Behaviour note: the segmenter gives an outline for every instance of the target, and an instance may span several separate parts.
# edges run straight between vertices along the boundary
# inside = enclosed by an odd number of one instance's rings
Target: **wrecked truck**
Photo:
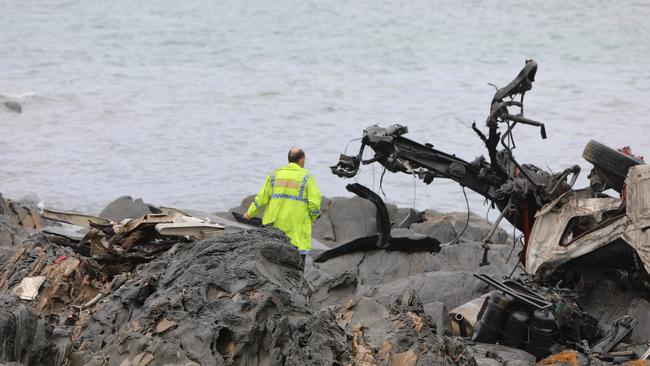
[[[554,174],[531,164],[522,164],[515,159],[513,151],[516,147],[513,132],[518,125],[538,126],[543,140],[547,137],[545,125],[541,122],[524,117],[524,95],[531,89],[537,69],[537,62],[528,60],[518,76],[494,95],[486,124],[488,131],[487,136],[473,123],[472,128],[488,149],[488,160],[481,155],[469,163],[455,155],[437,150],[429,143],[421,144],[403,136],[409,131],[405,125],[393,125],[388,127],[370,126],[364,130],[358,155],[341,155],[338,163],[330,168],[339,177],[354,178],[362,164],[380,163],[386,171],[413,174],[428,184],[439,178],[449,179],[480,194],[501,210],[493,226],[494,230],[504,218],[523,233],[524,247],[520,258],[529,274],[546,278],[563,264],[617,241],[623,241],[635,252],[650,270],[650,256],[643,246],[645,231],[650,225],[650,202],[647,196],[650,167],[646,166],[641,158],[615,150],[593,140],[584,148],[583,157],[595,166],[589,174],[590,186],[582,189],[573,188],[581,169],[577,164]],[[490,237],[489,233],[484,240],[486,253],[481,262],[484,266],[489,264],[487,254]],[[363,159],[365,147],[370,147],[375,154],[369,159]],[[612,198],[603,192],[610,188],[622,195]],[[511,108],[519,108],[518,113],[511,113]]]
[[[475,340],[488,343],[504,342],[518,348],[524,348],[539,358],[548,354],[551,345],[559,341],[565,344],[575,344],[585,341],[601,353],[609,352],[637,324],[629,317],[617,320],[607,331],[602,330],[594,318],[582,312],[577,300],[584,268],[592,266],[613,271],[632,288],[644,291],[650,290],[650,240],[650,166],[644,164],[643,158],[633,155],[628,147],[616,150],[593,140],[584,147],[583,158],[593,165],[588,177],[590,185],[582,189],[573,188],[581,169],[574,165],[560,172],[551,172],[530,164],[519,163],[513,153],[516,147],[514,131],[517,126],[538,127],[542,140],[547,138],[545,124],[524,116],[524,96],[532,87],[538,67],[536,62],[528,59],[518,76],[503,88],[498,88],[491,102],[485,133],[473,123],[472,128],[487,148],[487,158],[480,156],[469,163],[455,155],[435,149],[432,143],[419,143],[404,137],[409,128],[400,124],[384,127],[373,125],[364,130],[360,149],[356,155],[341,155],[337,164],[331,167],[332,173],[345,178],[355,177],[362,165],[378,162],[388,172],[412,174],[428,184],[437,179],[450,179],[478,193],[499,209],[500,214],[483,241],[484,253],[479,265],[489,265],[488,253],[491,236],[504,218],[523,233],[523,246],[518,258],[525,271],[523,278],[501,281],[487,277],[479,278],[497,290],[451,312],[451,325],[457,335],[474,336]],[[364,159],[365,148],[372,148],[373,156]],[[620,196],[612,197],[606,193],[610,188]],[[510,342],[502,340],[504,336],[510,336]]]

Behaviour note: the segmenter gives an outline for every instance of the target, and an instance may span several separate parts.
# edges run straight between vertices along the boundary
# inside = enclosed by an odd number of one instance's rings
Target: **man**
[[[312,175],[304,169],[305,157],[303,150],[294,147],[289,150],[288,157],[289,164],[278,169],[270,175],[243,217],[249,219],[256,216],[261,208],[266,208],[262,220],[262,225],[272,225],[281,230],[290,238],[292,244],[299,250],[304,264],[305,257],[311,248],[312,223],[320,216],[321,194]]]

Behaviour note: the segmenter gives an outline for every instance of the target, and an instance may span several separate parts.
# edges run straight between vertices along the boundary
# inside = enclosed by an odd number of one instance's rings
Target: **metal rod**
[[[523,293],[510,287],[504,283],[494,279],[488,275],[484,274],[473,274],[473,276],[482,281],[512,296],[519,301],[538,309],[543,310],[547,309],[553,306],[553,304],[542,299],[537,297],[537,295],[532,295]]]
[[[511,199],[506,206],[501,212],[499,216],[492,226],[490,230],[484,239],[483,238],[482,246],[484,250],[483,257],[479,265],[481,266],[485,266],[490,264],[487,257],[489,249],[488,242],[497,230],[498,226],[502,220],[505,216],[506,212],[510,211],[511,207]]]

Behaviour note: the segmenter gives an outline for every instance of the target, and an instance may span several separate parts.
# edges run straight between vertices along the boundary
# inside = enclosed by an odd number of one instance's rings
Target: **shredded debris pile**
[[[364,296],[351,300],[342,307],[337,307],[337,317],[339,324],[345,328],[350,340],[349,348],[352,356],[352,365],[368,366],[391,365],[480,365],[487,360],[495,365],[514,366],[530,365],[535,358],[519,350],[513,350],[497,346],[490,354],[480,347],[456,338],[440,336],[435,323],[424,309],[415,292],[411,290],[403,293],[394,300],[392,304],[384,305],[369,297]]]
[[[0,276],[0,292],[10,292],[24,299],[34,300],[33,306],[40,316],[49,317],[60,317],[64,311],[72,304],[82,306],[94,298],[99,293],[105,290],[106,284],[111,282],[115,276],[132,271],[138,262],[103,263],[97,260],[77,254],[72,249],[51,243],[44,235],[37,235],[30,238],[14,255],[8,262],[5,271]],[[27,293],[27,289],[20,286],[28,280],[38,278],[44,279],[36,287],[30,289],[34,294]]]
[[[192,241],[202,239],[209,235],[221,232],[225,228],[208,220],[199,219],[180,210],[171,208],[160,208],[158,213],[149,213],[137,218],[127,219],[117,222],[102,217],[82,214],[71,213],[45,209],[43,214],[44,218],[70,226],[77,227],[79,231],[70,233],[70,230],[62,229],[58,226],[47,227],[42,230],[60,245],[69,246],[79,253],[107,260],[115,260],[119,258],[130,260],[145,260],[170,247],[178,241]]]

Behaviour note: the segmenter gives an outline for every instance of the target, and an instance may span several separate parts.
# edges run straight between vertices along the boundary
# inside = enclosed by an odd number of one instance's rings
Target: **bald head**
[[[305,154],[303,150],[299,148],[295,147],[293,147],[289,150],[288,155],[288,159],[289,163],[295,163],[301,166],[302,167],[304,167],[305,159]]]

